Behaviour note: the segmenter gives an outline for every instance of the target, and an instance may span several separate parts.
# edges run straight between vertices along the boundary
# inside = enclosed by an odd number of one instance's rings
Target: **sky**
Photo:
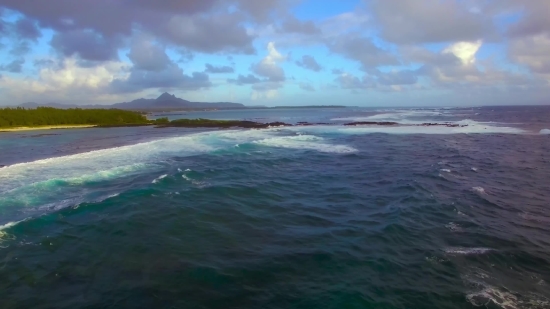
[[[80,104],[109,104],[141,98],[154,98],[167,91],[190,101],[220,102],[227,101],[253,105],[452,106],[550,104],[550,0],[230,0],[47,0],[0,0],[0,106],[14,105],[26,102]]]

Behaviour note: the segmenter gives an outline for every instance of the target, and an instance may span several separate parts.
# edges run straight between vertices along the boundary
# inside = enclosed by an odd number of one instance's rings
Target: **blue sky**
[[[36,1],[28,0],[0,0],[0,105],[13,105],[31,101],[41,103],[53,102],[77,104],[109,104],[143,97],[152,98],[166,91],[192,101],[230,101],[253,105],[293,105],[328,104],[370,106],[428,106],[432,105],[459,106],[502,104],[549,104],[550,71],[550,23],[544,12],[550,11],[550,2],[541,0],[525,2],[509,0],[346,0],[342,1],[306,0],[225,0],[183,1],[136,1],[82,0],[77,7],[67,0]]]

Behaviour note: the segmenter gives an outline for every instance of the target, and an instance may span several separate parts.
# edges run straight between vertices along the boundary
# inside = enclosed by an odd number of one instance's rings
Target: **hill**
[[[204,109],[236,109],[247,108],[243,104],[227,102],[193,102],[179,98],[174,95],[165,92],[156,99],[147,99],[143,98],[134,100],[129,102],[116,103],[111,105],[85,105],[67,104],[51,103],[41,104],[33,102],[24,103],[19,105],[20,107],[29,108],[36,108],[40,106],[57,108],[62,109],[74,108],[89,109],[111,109],[113,108],[127,110],[152,111],[181,110]]]
[[[209,103],[207,102],[193,102],[178,98],[174,95],[165,92],[156,99],[139,99],[128,102],[119,103],[111,105],[112,108],[124,109],[141,110],[182,109],[208,109],[212,108],[221,109],[231,109],[246,108],[243,104],[238,103],[222,102]]]

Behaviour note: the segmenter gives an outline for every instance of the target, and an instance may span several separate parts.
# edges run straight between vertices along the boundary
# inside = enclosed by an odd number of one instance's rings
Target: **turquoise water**
[[[290,111],[264,114],[266,119],[343,123],[354,119],[394,120],[404,124],[398,127],[348,127],[325,125],[248,130],[206,130],[136,128],[56,130],[39,137],[44,131],[1,135],[1,151],[0,191],[0,308],[485,308],[549,308],[550,253],[549,226],[550,139],[538,132],[547,127],[545,110],[533,110],[525,122],[507,110],[340,110]],[[417,122],[442,119],[469,125],[461,128],[412,126]],[[225,111],[208,118],[223,119]]]

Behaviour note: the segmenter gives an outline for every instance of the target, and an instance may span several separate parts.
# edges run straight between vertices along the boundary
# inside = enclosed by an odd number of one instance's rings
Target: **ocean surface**
[[[0,308],[455,308],[550,308],[550,107],[500,107],[413,109],[348,108],[288,109],[175,113],[150,117],[230,119],[295,123],[302,121],[327,124],[248,130],[243,129],[215,130],[146,127],[75,129],[0,133],[0,232]],[[350,121],[393,121],[399,126],[341,126]],[[427,122],[451,122],[459,127],[418,125]]]

